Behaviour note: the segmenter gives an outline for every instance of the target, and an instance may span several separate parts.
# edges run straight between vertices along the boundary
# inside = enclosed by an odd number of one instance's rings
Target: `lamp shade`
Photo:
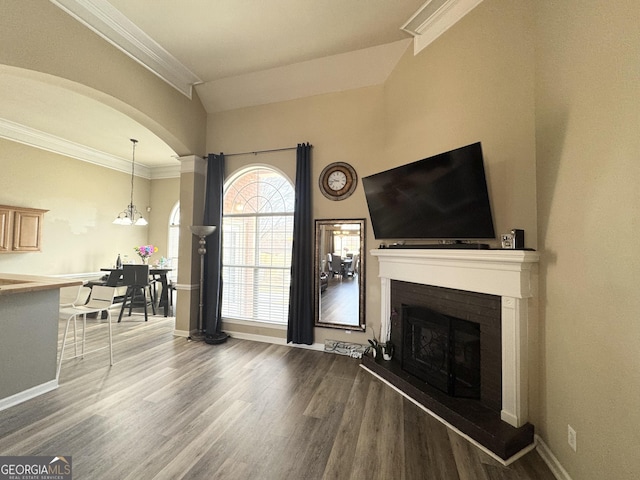
[[[189,228],[194,235],[201,237],[205,237],[212,234],[216,229],[218,227],[214,226],[190,226]]]

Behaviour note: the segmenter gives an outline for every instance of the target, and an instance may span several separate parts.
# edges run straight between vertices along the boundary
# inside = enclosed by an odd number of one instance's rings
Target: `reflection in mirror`
[[[365,289],[365,219],[340,219],[338,220],[315,220],[315,316],[316,326],[365,331],[364,295]]]

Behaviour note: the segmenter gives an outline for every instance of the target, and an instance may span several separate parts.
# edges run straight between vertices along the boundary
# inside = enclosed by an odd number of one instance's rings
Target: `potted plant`
[[[368,339],[369,347],[367,347],[364,353],[366,354],[369,353],[374,359],[382,357],[382,353],[381,346],[375,334],[375,328],[372,328],[372,333],[373,337],[372,339]]]
[[[391,359],[393,355],[394,351],[394,347],[390,340],[383,343],[379,342],[375,335],[375,330],[373,333],[373,338],[368,340],[370,346],[365,350],[365,354],[370,353],[374,359],[379,359],[381,358],[387,361]]]

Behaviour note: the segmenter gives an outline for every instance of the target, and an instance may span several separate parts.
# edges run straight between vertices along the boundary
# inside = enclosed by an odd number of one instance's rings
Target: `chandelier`
[[[134,179],[135,163],[135,149],[138,141],[135,139],[129,139],[132,143],[132,159],[130,203],[122,212],[120,212],[113,222],[113,224],[122,225],[132,225],[143,226],[148,224],[148,223],[137,209],[133,202]]]

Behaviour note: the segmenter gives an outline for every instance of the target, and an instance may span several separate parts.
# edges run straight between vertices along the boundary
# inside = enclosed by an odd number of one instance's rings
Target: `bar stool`
[[[56,379],[59,379],[69,326],[72,319],[74,320],[74,332],[75,330],[75,320],[79,314],[83,316],[83,327],[81,356],[84,357],[85,349],[86,318],[87,314],[105,312],[107,313],[107,318],[109,335],[110,365],[113,365],[113,350],[111,316],[109,308],[113,305],[113,301],[115,293],[115,288],[103,286],[93,286],[88,302],[84,305],[78,305],[59,308],[60,318],[67,318],[56,375]],[[106,347],[99,348],[91,351],[96,351]],[[76,354],[73,358],[78,357],[76,349]]]

